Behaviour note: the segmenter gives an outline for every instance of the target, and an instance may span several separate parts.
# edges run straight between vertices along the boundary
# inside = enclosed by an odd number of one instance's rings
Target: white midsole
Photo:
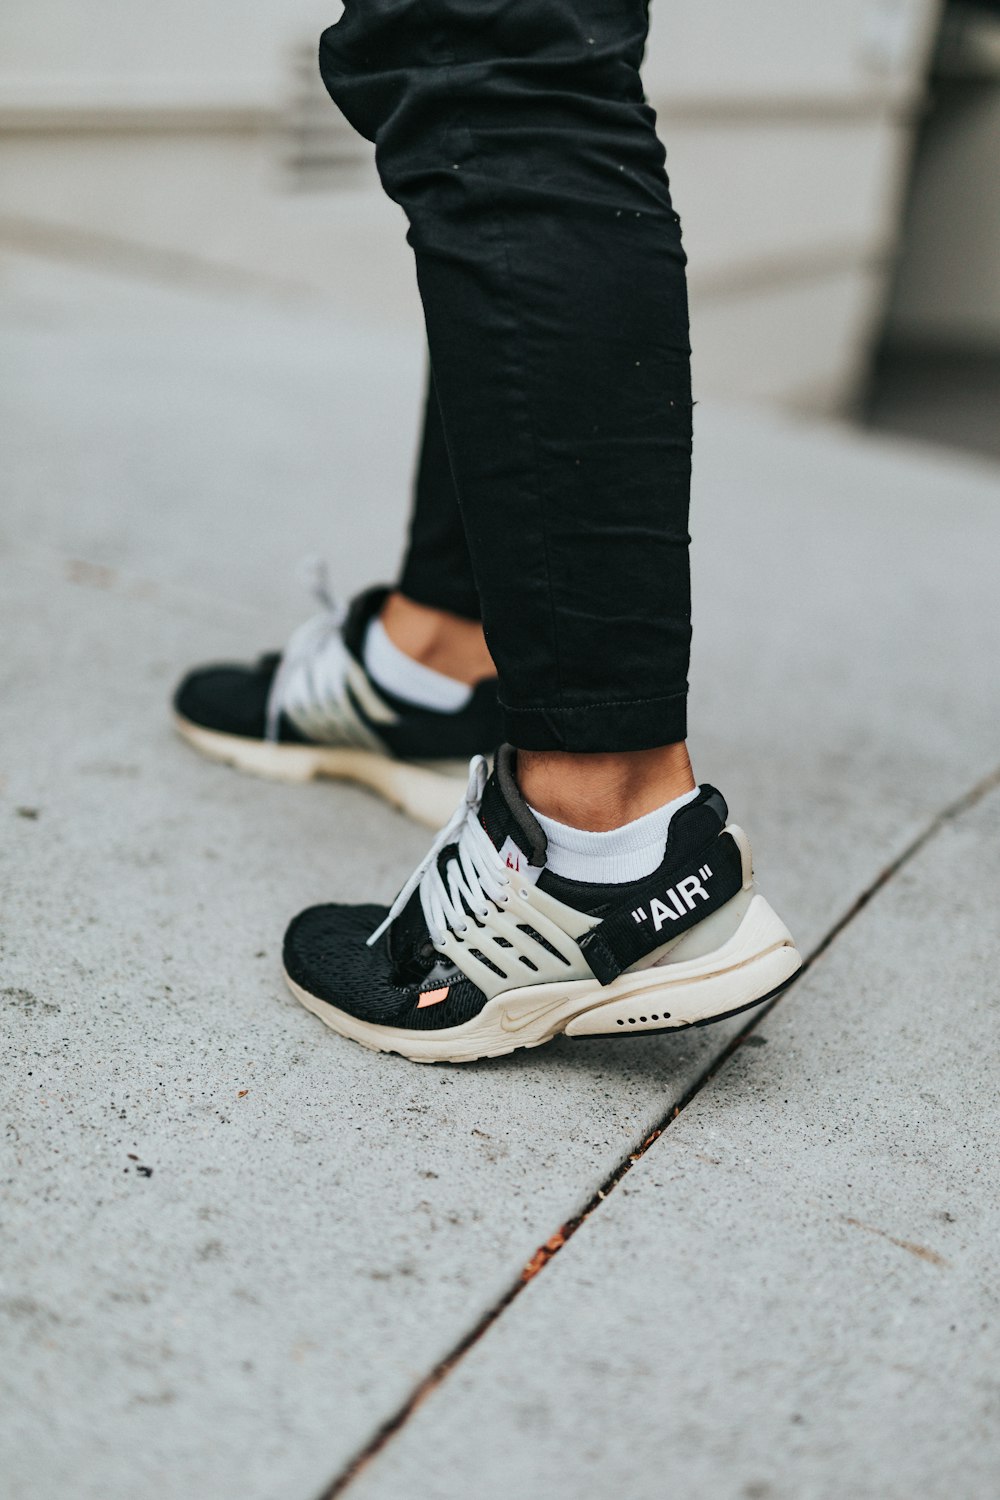
[[[561,1032],[577,1037],[678,1029],[723,1016],[761,1000],[786,983],[801,966],[801,958],[784,924],[763,897],[755,893],[735,933],[713,953],[624,974],[604,988],[592,979],[532,985],[506,991],[489,1000],[478,1015],[461,1026],[432,1031],[398,1029],[365,1022],[310,994],[286,975],[289,988],[302,1004],[334,1030],[375,1050],[397,1052],[414,1061],[469,1061],[542,1044]]]
[[[353,781],[371,789],[421,823],[436,829],[448,821],[465,789],[468,772],[466,762],[444,761],[437,765],[402,761],[383,753],[355,747],[277,743],[212,731],[175,713],[175,725],[181,735],[199,751],[209,757],[255,775],[298,784],[322,776]]]

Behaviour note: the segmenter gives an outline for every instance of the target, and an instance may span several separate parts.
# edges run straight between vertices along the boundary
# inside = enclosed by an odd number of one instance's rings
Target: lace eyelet
[[[528,889],[522,887],[518,893],[521,899],[528,900],[530,894]]]

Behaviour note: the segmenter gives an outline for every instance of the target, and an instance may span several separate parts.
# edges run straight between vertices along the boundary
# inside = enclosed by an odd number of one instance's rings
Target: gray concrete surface
[[[530,1256],[648,1136],[726,1046],[732,1026],[630,1046],[558,1043],[537,1053],[462,1069],[420,1069],[337,1040],[282,993],[276,955],[285,917],[312,899],[390,896],[426,846],[427,836],[355,789],[273,787],[203,763],[168,733],[164,705],[173,678],[190,660],[253,653],[280,640],[304,609],[292,574],[302,552],[326,551],[341,592],[392,571],[404,512],[423,356],[415,320],[370,336],[340,308],[268,302],[9,256],[0,265],[4,346],[3,684],[10,711],[0,724],[0,857],[5,1136],[1,1316],[4,1499],[312,1495],[333,1477],[514,1282]],[[720,783],[754,840],[764,885],[809,950],[942,807],[998,760],[996,703],[983,674],[1000,650],[994,562],[1000,522],[998,471],[755,413],[698,408],[694,750],[700,776]],[[819,1066],[793,1083],[812,1092]]]
[[[996,1275],[1000,1222],[997,953],[1000,948],[1000,789],[946,825],[874,899],[620,1183],[617,1189],[350,1487],[354,1500],[452,1500],[526,1495],[662,1497],[675,1493],[715,1500],[830,1500],[845,1495],[894,1500],[991,1500],[1000,1480],[1000,1311]]]

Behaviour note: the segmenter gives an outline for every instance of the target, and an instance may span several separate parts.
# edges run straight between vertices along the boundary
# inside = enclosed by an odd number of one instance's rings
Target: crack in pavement
[[[876,895],[931,842],[944,827],[974,807],[1000,785],[1000,765],[937,814],[867,886],[812,950],[791,982],[777,996],[763,1004],[694,1081],[658,1125],[637,1148],[630,1152],[601,1184],[583,1208],[535,1251],[514,1283],[432,1369],[315,1500],[337,1500],[373,1458],[389,1443],[432,1391],[436,1389],[513,1302],[605,1200],[634,1165],[718,1073],[792,988],[803,978]]]

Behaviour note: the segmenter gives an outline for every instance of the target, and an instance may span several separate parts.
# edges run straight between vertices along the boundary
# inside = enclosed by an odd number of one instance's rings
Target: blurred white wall
[[[382,199],[368,154],[321,96],[312,61],[317,36],[340,12],[335,0],[179,0],[157,9],[119,0],[8,0],[0,12],[0,229],[8,235],[95,253],[124,245],[167,263],[201,263],[278,283],[356,296],[360,316],[414,315],[413,285],[397,209]],[[941,0],[655,0],[645,88],[657,109],[690,258],[698,394],[725,393],[817,410],[840,411],[854,398],[880,318],[897,237],[902,183]],[[381,268],[380,295],[372,299],[372,267]]]

